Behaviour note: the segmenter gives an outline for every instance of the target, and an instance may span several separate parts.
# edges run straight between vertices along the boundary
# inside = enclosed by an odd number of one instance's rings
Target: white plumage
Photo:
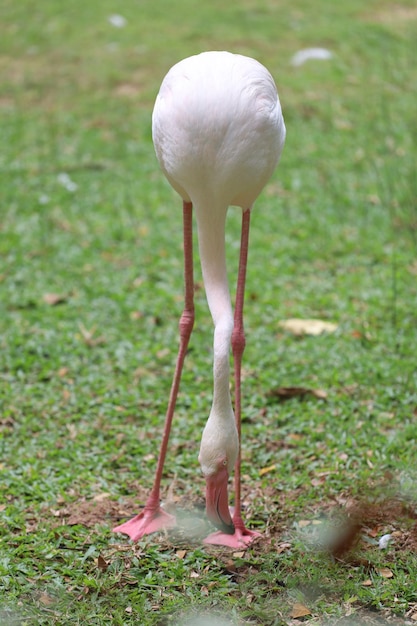
[[[283,146],[285,129],[275,86],[272,77],[262,65],[253,59],[225,52],[207,52],[181,61],[170,70],[162,83],[153,111],[153,138],[158,159],[165,174],[172,185],[184,199],[191,200],[196,207],[213,201],[217,206],[210,209],[211,214],[215,208],[223,211],[228,205],[237,205],[245,209],[251,206],[274,170]]]

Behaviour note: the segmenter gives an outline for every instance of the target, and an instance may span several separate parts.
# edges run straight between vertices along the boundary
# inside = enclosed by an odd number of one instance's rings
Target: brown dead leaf
[[[39,602],[45,606],[51,606],[54,602],[53,598],[47,594],[48,593],[42,592],[39,598]]]
[[[388,579],[393,577],[394,575],[392,571],[388,568],[382,568],[378,570],[378,573],[384,578]]]
[[[233,553],[233,557],[238,558],[243,558],[245,555],[245,551],[238,551]]]
[[[294,387],[280,387],[273,389],[268,392],[268,397],[278,398],[280,401],[284,401],[289,400],[295,398],[303,398],[308,395],[311,395],[319,399],[327,399],[327,392],[322,389],[313,389],[302,387],[292,386]]]
[[[301,528],[304,528],[312,524],[310,520],[301,520],[298,522],[298,526]]]
[[[319,399],[327,399],[328,395],[326,391],[322,389],[313,389],[309,391],[313,396]]]
[[[289,433],[287,437],[287,439],[291,440],[292,441],[299,441],[303,440],[303,435],[299,433]]]
[[[125,83],[118,85],[114,91],[115,95],[117,96],[129,98],[137,97],[139,90],[138,86],[128,83]]]
[[[78,432],[76,427],[75,424],[71,423],[70,423],[68,424],[67,425],[67,429],[69,434],[69,438],[72,440],[74,440],[77,438]]]
[[[226,561],[224,565],[225,572],[229,574],[236,575],[237,573],[237,569],[235,561],[232,559],[230,559]]]
[[[68,300],[68,294],[46,293],[43,295],[43,299],[45,303],[51,306],[55,306],[64,303]]]
[[[282,400],[287,400],[296,397],[303,397],[307,393],[307,389],[302,387],[279,387],[272,390],[267,394],[271,397],[276,397]]]
[[[185,550],[177,550],[176,552],[176,556],[180,559],[184,559],[184,558],[186,555],[187,551]]]
[[[292,318],[290,319],[279,321],[279,326],[297,336],[308,335],[316,336],[326,332],[331,333],[336,331],[338,327],[336,324],[317,319],[306,319]]]
[[[106,571],[108,568],[108,564],[105,560],[100,554],[97,559],[97,567],[102,571]]]
[[[417,621],[417,613],[415,613],[411,615],[410,618],[411,620],[416,621]]]
[[[295,619],[307,616],[307,615],[311,615],[311,611],[304,605],[300,603],[295,603],[292,608],[290,615],[290,617],[291,617]]]
[[[86,344],[91,347],[105,343],[105,339],[103,336],[95,337],[94,336],[96,329],[95,325],[91,330],[87,330],[82,323],[79,323],[79,328],[83,339]]]
[[[291,547],[291,543],[287,542],[283,542],[277,546],[277,554],[280,554],[285,551],[290,549]]]
[[[111,493],[105,492],[98,494],[95,496],[94,496],[93,500],[97,502],[100,502],[110,497],[111,495]]]
[[[370,579],[366,579],[366,580],[362,582],[362,586],[372,586],[373,584],[372,580]]]

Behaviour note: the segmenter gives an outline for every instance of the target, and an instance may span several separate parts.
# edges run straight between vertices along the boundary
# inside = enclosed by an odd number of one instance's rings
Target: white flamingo
[[[208,536],[204,542],[236,547],[250,543],[259,534],[246,529],[241,516],[240,477],[241,366],[245,342],[243,323],[243,309],[250,219],[253,204],[277,165],[285,139],[285,127],[274,81],[266,68],[254,59],[226,52],[212,51],[190,57],[176,64],[168,73],[162,83],[154,108],[152,122],[154,146],[162,171],[183,200],[185,307],[180,320],[180,344],[153,489],[142,513],[113,530],[128,534],[134,541],[146,534],[174,525],[175,519],[160,507],[160,485],[183,364],[194,321],[192,227],[192,210],[194,206],[197,222],[200,258],[207,299],[214,324],[214,386],[212,407],[202,437],[199,460],[206,483],[206,509],[208,517],[220,530]],[[234,317],[227,278],[225,247],[225,224],[227,209],[231,204],[242,208],[241,244]],[[234,413],[229,388],[229,370],[230,346],[234,357],[235,392]],[[228,505],[228,479],[235,468],[235,496],[233,518]]]

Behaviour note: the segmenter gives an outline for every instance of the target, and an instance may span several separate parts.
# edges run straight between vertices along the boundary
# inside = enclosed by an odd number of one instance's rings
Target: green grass
[[[122,8],[106,1],[60,5],[50,0],[40,3],[4,1],[1,10],[0,288],[0,620],[2,624],[178,624],[204,624],[203,616],[235,624],[374,624],[389,620],[400,625],[417,615],[416,463],[417,378],[415,352],[417,319],[416,53],[417,14],[413,2],[304,0],[219,2],[124,2]],[[179,531],[133,544],[110,532],[115,522],[139,510],[151,484],[176,352],[178,318],[182,309],[181,204],[159,172],[151,141],[151,110],[161,79],[175,61],[204,49],[226,49],[254,56],[269,67],[278,85],[288,132],[281,164],[256,205],[253,220],[246,310],[247,348],[245,354],[243,448],[245,514],[251,527],[260,529],[268,539],[241,554],[203,547],[198,535],[206,528],[193,504],[201,504],[204,485],[197,462],[198,441],[210,407],[212,326],[201,287],[196,292],[197,319],[184,374],[164,482],[165,494],[171,486],[183,513]],[[359,501],[362,508],[360,541],[338,561],[328,555],[325,539]],[[318,318],[339,324],[335,334],[298,338],[281,329],[279,321],[290,317]],[[327,46],[334,59],[292,67],[291,55],[306,46]],[[233,284],[238,256],[239,213],[233,208],[228,219],[229,265]],[[311,396],[280,403],[275,390],[292,386],[325,390],[326,401]],[[128,20],[124,28],[112,27],[107,18],[118,11]],[[378,538],[389,531],[395,539],[384,552],[377,547]],[[294,618],[296,602],[310,610],[304,618]]]

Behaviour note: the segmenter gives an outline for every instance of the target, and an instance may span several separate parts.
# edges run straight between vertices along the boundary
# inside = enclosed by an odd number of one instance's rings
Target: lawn
[[[417,148],[416,93],[417,11],[414,1],[249,0],[195,3],[189,0],[68,3],[3,0],[1,8],[0,310],[0,623],[6,625],[244,625],[411,624],[417,622],[417,336]],[[243,377],[243,500],[247,524],[263,533],[263,539],[242,552],[204,546],[203,481],[197,460],[199,441],[211,402],[212,326],[196,262],[196,325],[186,362],[163,484],[166,505],[177,510],[178,528],[134,543],[110,529],[139,511],[151,486],[177,348],[177,326],[182,307],[181,202],[160,174],[151,140],[151,110],[159,85],[170,66],[181,58],[208,49],[225,49],[253,56],[266,65],[277,82],[287,128],[287,139],[280,165],[257,202],[253,213],[245,317],[247,337]],[[239,210],[231,208],[227,226],[228,257],[231,285],[235,283],[240,225]],[[334,332],[295,334],[282,323],[293,318],[334,323]],[[293,54],[306,47],[325,47],[333,57],[292,65]]]

